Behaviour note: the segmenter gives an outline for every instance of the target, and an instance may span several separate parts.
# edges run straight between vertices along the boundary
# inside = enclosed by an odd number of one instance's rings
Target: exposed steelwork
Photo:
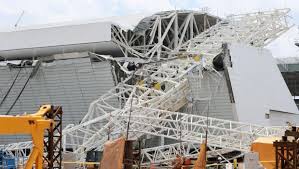
[[[63,148],[65,152],[69,150],[77,154],[78,160],[84,161],[88,150],[102,150],[104,144],[107,140],[116,138],[128,130],[127,126],[129,123],[129,138],[134,139],[149,135],[172,139],[184,144],[162,145],[158,148],[143,150],[143,165],[153,162],[165,163],[174,158],[177,153],[184,149],[192,148],[194,152],[198,152],[198,144],[203,141],[207,131],[208,135],[208,144],[212,153],[223,154],[219,151],[235,151],[248,152],[252,141],[256,138],[262,136],[280,136],[284,129],[226,120],[178,112],[184,106],[188,103],[187,97],[191,95],[187,75],[195,74],[202,77],[202,71],[209,71],[216,72],[215,79],[223,76],[214,69],[212,62],[215,57],[223,51],[222,44],[227,43],[238,42],[257,47],[263,47],[283,33],[289,28],[285,20],[289,11],[284,9],[266,12],[262,12],[231,16],[216,23],[218,19],[205,13],[189,11],[174,11],[159,13],[144,19],[133,31],[125,31],[117,26],[112,26],[112,38],[122,51],[125,57],[121,63],[117,58],[105,57],[105,59],[115,61],[127,73],[128,77],[98,99],[91,103],[88,112],[79,124],[68,125],[63,131]],[[5,149],[9,151],[29,148],[31,142],[8,144]],[[128,67],[128,58],[132,59],[131,63],[136,66]],[[214,99],[210,95],[210,100]]]
[[[62,145],[62,116],[63,112],[62,111],[62,107],[57,107],[52,110],[52,111],[47,114],[47,118],[52,119],[55,121],[54,125],[50,128],[46,134],[45,139],[44,145],[45,145],[44,163],[47,167],[45,168],[52,169],[61,169],[62,167],[62,151],[61,153]]]
[[[145,59],[148,61],[153,61],[155,60],[175,58],[177,54],[180,50],[182,45],[187,41],[195,37],[212,26],[218,22],[219,18],[213,16],[207,13],[202,12],[190,11],[168,11],[158,13],[143,19],[132,31],[125,31],[120,28],[121,27],[115,26],[112,27],[112,38],[115,43],[121,48],[123,52],[125,57],[131,57],[131,56]]]

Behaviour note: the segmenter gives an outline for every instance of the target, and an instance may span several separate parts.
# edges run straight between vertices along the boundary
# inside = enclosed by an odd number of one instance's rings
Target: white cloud
[[[292,10],[291,11],[290,15],[294,17],[295,21],[293,22],[299,23],[299,1],[297,0],[170,0],[177,9],[198,9],[207,7],[209,10],[209,12],[215,15],[219,16],[224,17],[231,14],[239,14],[244,13],[261,11],[277,9],[285,8],[289,8]]]
[[[267,10],[275,8],[284,8],[283,5],[282,0],[252,0],[248,1],[240,0],[227,0],[223,1],[211,0],[201,0],[199,1],[198,1],[200,5],[209,7],[213,13],[217,13],[221,16],[225,16],[230,14],[245,13],[255,11],[263,10]]]
[[[28,24],[42,23],[63,21],[68,20],[99,17],[101,16],[110,16],[113,12],[110,7],[108,11],[107,6],[114,6],[113,1],[107,1],[107,3],[99,3],[99,1],[89,0],[90,1],[82,0],[77,0],[73,1],[69,0],[44,0],[46,1],[35,0],[17,1],[17,0],[13,2],[11,1],[6,1],[0,3],[4,6],[6,10],[3,11],[9,11],[11,12],[6,14],[8,14],[17,16],[23,10],[25,11],[24,20],[22,23],[27,25]],[[27,20],[30,23],[26,23]],[[110,13],[106,13],[110,11]]]
[[[24,9],[25,13],[20,24],[21,25],[42,24],[47,23],[67,21],[73,20],[84,19],[99,18],[112,16],[119,15],[124,15],[141,12],[151,12],[156,11],[173,9],[173,8],[168,0],[150,0],[152,1],[144,0],[41,0],[0,0],[0,27],[6,27],[13,26],[19,16]]]
[[[119,2],[121,7],[124,9],[121,9],[130,13],[134,12],[132,13],[138,12],[136,13],[145,12],[152,12],[168,10],[174,9],[174,8],[168,0],[120,0]]]
[[[208,7],[211,13],[222,16],[225,16],[229,14],[243,13],[262,10],[267,10],[275,8],[281,8],[288,7],[292,9],[293,13],[297,13],[299,15],[299,0],[252,0],[248,1],[242,0],[41,0],[0,0],[0,20],[1,18],[0,26],[10,26],[14,24],[4,25],[8,23],[14,23],[22,11],[24,9],[25,14],[21,24],[26,25],[41,23],[56,22],[70,20],[97,18],[119,15],[128,15],[143,12],[154,12],[163,10],[180,9],[198,9],[204,7]]]

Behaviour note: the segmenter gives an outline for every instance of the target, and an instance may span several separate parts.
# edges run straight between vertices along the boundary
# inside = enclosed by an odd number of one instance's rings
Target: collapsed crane
[[[129,40],[127,32],[116,26],[111,30],[114,41],[124,52],[125,56],[120,63],[120,58],[104,58],[117,63],[126,73],[127,78],[118,84],[98,99],[91,103],[87,113],[79,124],[68,125],[63,131],[63,147],[65,151],[70,150],[77,155],[78,160],[85,161],[86,151],[101,151],[105,142],[109,139],[113,139],[128,131],[129,139],[136,139],[146,135],[151,135],[175,140],[184,143],[167,145],[163,145],[142,151],[144,158],[143,164],[157,161],[163,163],[175,158],[177,151],[172,151],[170,155],[163,155],[169,150],[174,150],[193,146],[198,150],[198,144],[203,141],[207,131],[208,135],[208,145],[211,152],[221,156],[220,147],[224,151],[238,151],[245,152],[249,151],[250,144],[256,138],[262,136],[280,136],[284,128],[265,127],[258,125],[227,120],[219,119],[179,112],[182,107],[187,104],[190,91],[187,75],[202,77],[202,72],[207,71],[214,73],[215,78],[223,77],[213,66],[213,59],[220,54],[225,63],[223,67],[230,66],[228,55],[224,54],[223,44],[236,42],[262,48],[289,28],[285,20],[289,11],[288,9],[270,11],[231,16],[222,20],[201,33],[194,34],[194,20],[190,14],[186,19],[181,27],[177,28],[176,21],[178,13],[174,12],[168,12],[163,15],[155,16],[156,20],[149,38],[148,44],[141,48],[131,41],[134,37],[138,38],[140,34],[130,33]],[[167,48],[163,42],[172,27],[182,30],[181,36],[177,35]],[[170,20],[162,33],[159,24],[163,17]],[[30,146],[30,142],[7,145],[13,148],[16,144]],[[128,61],[132,62],[135,66],[129,69],[126,65]],[[152,157],[153,152],[159,152],[160,155]],[[102,55],[92,54],[98,58]],[[152,36],[158,35],[157,40]]]
[[[84,152],[92,149],[101,150],[102,145],[107,139],[107,132],[111,139],[127,129],[126,124],[130,122],[130,138],[137,138],[145,134],[154,135],[189,142],[201,142],[204,137],[206,124],[209,123],[209,145],[243,151],[248,151],[250,143],[254,137],[262,136],[277,135],[281,134],[281,129],[278,129],[243,123],[211,118],[212,122],[207,122],[205,117],[176,112],[187,102],[186,98],[189,91],[186,75],[195,71],[200,73],[204,68],[217,72],[213,67],[211,62],[215,56],[222,52],[221,43],[227,43],[238,42],[259,47],[262,47],[287,30],[288,26],[285,19],[289,10],[274,10],[276,11],[254,13],[250,14],[232,16],[227,19],[220,22],[209,29],[183,44],[181,49],[187,48],[182,52],[172,55],[174,59],[158,62],[162,58],[155,55],[148,57],[146,55],[142,58],[148,59],[148,63],[141,63],[142,67],[131,72],[130,77],[120,83],[113,89],[91,104],[88,112],[79,125],[69,126],[64,130],[65,133],[66,147],[70,146],[77,154],[84,154]],[[152,87],[150,82],[156,82],[163,86],[163,89]],[[162,45],[157,42],[156,46],[148,50],[157,49]],[[198,55],[202,59],[197,59]],[[127,43],[122,44],[124,47]]]

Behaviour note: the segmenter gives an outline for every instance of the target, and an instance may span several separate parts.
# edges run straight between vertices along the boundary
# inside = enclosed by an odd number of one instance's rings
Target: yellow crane
[[[39,110],[34,114],[15,116],[1,115],[0,118],[0,135],[9,135],[26,134],[30,134],[32,137],[32,141],[33,147],[27,162],[25,166],[25,169],[32,169],[32,168],[35,163],[35,168],[38,169],[42,169],[43,162],[44,144],[44,134],[46,129],[50,129],[50,128],[54,123],[55,122],[51,119],[45,119],[45,115],[49,112],[50,112],[52,108],[51,105],[42,105]]]

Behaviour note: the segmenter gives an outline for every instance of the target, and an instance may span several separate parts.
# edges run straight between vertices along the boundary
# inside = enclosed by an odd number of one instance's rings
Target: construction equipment
[[[206,140],[204,140],[200,147],[200,153],[199,151],[198,157],[195,163],[194,169],[205,169],[206,167],[206,154],[207,144]]]
[[[35,165],[35,169],[42,169],[43,167],[44,142],[44,138],[45,130],[50,128],[53,124],[55,122],[51,119],[45,119],[47,113],[51,111],[51,105],[44,105],[40,107],[40,108],[35,114],[16,116],[0,116],[0,134],[5,135],[28,134],[32,135],[32,141],[33,145],[32,150],[29,157],[25,167],[25,169],[30,169]]]
[[[212,60],[223,51],[222,44],[227,43],[239,42],[256,47],[263,47],[289,28],[285,20],[288,10],[277,10],[268,12],[261,12],[243,15],[232,16],[196,36],[191,36],[190,40],[183,43],[184,39],[183,35],[172,42],[178,42],[173,50],[162,51],[164,40],[173,23],[176,28],[177,12],[172,13],[167,16],[169,21],[163,34],[159,33],[159,26],[152,31],[158,30],[159,43],[153,44],[150,39],[149,45],[143,44],[142,53],[130,46],[130,40],[125,38],[126,32],[119,28],[112,26],[112,40],[123,49],[125,56],[130,57],[127,53],[144,60],[141,67],[134,71],[126,70],[127,78],[92,103],[87,113],[79,124],[68,125],[63,131],[64,149],[68,149],[77,155],[78,161],[85,161],[87,152],[93,150],[98,151],[102,150],[105,142],[109,139],[114,139],[127,130],[130,139],[136,139],[146,134],[185,142],[188,149],[194,143],[201,143],[206,135],[206,128],[208,124],[208,148],[215,147],[235,151],[248,152],[252,141],[257,137],[278,136],[282,129],[220,119],[197,115],[176,112],[186,105],[190,89],[186,76],[196,70],[201,75],[202,70],[215,72],[215,78],[220,78],[219,73],[212,67]],[[152,163],[157,161],[162,162],[172,160],[177,154],[177,149],[181,149],[181,145],[174,144],[170,145],[162,145],[158,148],[145,151]],[[181,27],[186,32],[189,24],[194,25],[193,14],[189,14],[184,23],[189,23]],[[148,152],[159,152],[160,156],[150,156]],[[153,86],[151,82],[164,85],[165,89],[160,85]],[[26,143],[17,143],[11,146],[18,145],[22,146]],[[156,18],[157,24],[161,23],[159,17]],[[165,157],[166,152],[175,152]],[[202,57],[192,57],[198,54]],[[116,58],[109,58],[117,62]]]
[[[251,151],[253,152],[257,152],[259,157],[259,161],[262,166],[266,168],[275,168],[275,149],[273,145],[273,143],[275,140],[279,140],[279,137],[261,137],[252,142]]]
[[[292,127],[291,130],[287,130],[286,129],[285,134],[280,141],[276,140],[274,143],[275,151],[275,158],[276,163],[275,168],[278,169],[297,169],[299,166],[299,144],[298,140],[299,136],[299,132],[297,128],[298,127]]]
[[[187,54],[184,59],[169,60],[166,62],[160,62],[149,64],[145,64],[133,74],[144,81],[156,81],[167,86],[164,91],[155,89],[146,84],[142,85],[129,83],[135,78],[128,78],[109,91],[91,104],[88,112],[78,125],[70,125],[64,129],[65,147],[71,147],[75,152],[81,155],[80,160],[85,159],[85,152],[94,148],[101,150],[107,139],[107,131],[109,131],[110,136],[117,135],[127,130],[126,124],[128,124],[129,114],[131,114],[130,127],[131,137],[139,138],[144,133],[162,137],[190,142],[200,142],[204,136],[206,117],[174,112],[179,110],[182,106],[186,104],[186,99],[189,90],[189,86],[185,75],[191,72],[195,69],[201,69],[206,65],[191,58]],[[288,10],[281,10],[270,12],[249,14],[253,17],[243,16],[236,16],[228,20],[228,23],[220,23],[211,28],[215,32],[204,32],[181,46],[186,47],[186,53],[201,54],[200,49],[208,49],[208,42],[218,43],[217,49],[204,50],[203,56],[207,59],[212,58],[221,52],[221,44],[224,42],[243,42],[250,45],[253,40],[255,46],[262,47],[266,45],[269,40],[274,39],[280,34],[288,29],[285,22],[280,22],[287,14]],[[216,132],[210,131],[209,136],[213,142],[209,142],[209,145],[243,151],[248,151],[252,140],[251,133],[256,133],[256,131],[266,131],[266,128],[257,125],[253,127],[261,129],[251,132],[246,130],[253,129],[249,127],[239,132],[244,132],[243,137],[242,135],[229,133],[237,131],[226,127],[243,126],[245,125],[237,122],[214,119],[222,124],[225,123],[235,123],[232,125],[224,125],[225,130],[214,135],[212,134]],[[257,29],[258,26],[251,27],[253,20],[259,21],[259,19],[272,18],[283,25],[276,29]],[[203,123],[200,130],[196,131],[196,127],[190,129],[188,126],[194,125],[196,121]],[[220,35],[230,32],[235,35],[228,38],[218,38],[217,31]],[[265,27],[269,27],[273,22],[263,22],[259,24]],[[252,35],[266,34],[267,37],[261,39]],[[209,127],[220,129],[219,126],[211,122]],[[258,136],[267,135],[276,135],[270,132],[266,132]],[[148,61],[152,61],[153,57],[144,56]],[[240,26],[235,26],[235,20],[241,22]],[[206,43],[199,43],[203,36]],[[119,104],[115,104],[115,100],[119,100]],[[173,125],[169,125],[172,118]],[[183,133],[181,138],[179,132]],[[240,39],[237,37],[245,37]],[[244,124],[247,126],[252,124]],[[230,26],[230,29],[225,29]],[[207,45],[204,48],[203,44]],[[270,21],[270,19],[265,20]]]
[[[257,152],[259,157],[259,161],[265,168],[288,169],[295,169],[299,167],[298,162],[299,164],[299,155],[298,151],[299,143],[298,144],[299,132],[297,128],[298,127],[290,127],[292,128],[286,130],[284,136],[280,137],[263,137],[259,138],[252,143],[251,147],[251,151],[253,152]]]

